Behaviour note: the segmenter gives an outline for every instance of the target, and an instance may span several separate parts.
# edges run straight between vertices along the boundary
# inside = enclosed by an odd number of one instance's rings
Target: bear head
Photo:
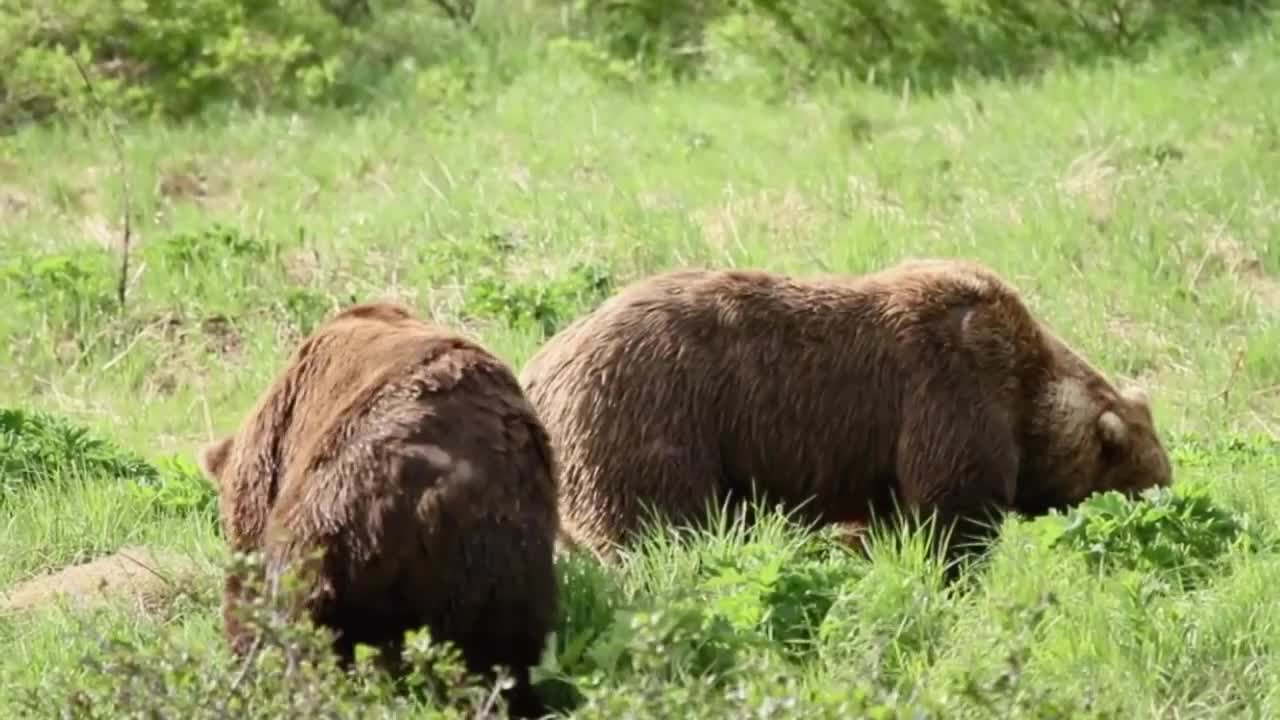
[[[1029,454],[1017,492],[1018,511],[1035,515],[1054,508],[1062,510],[1079,503],[1094,493],[1115,491],[1132,498],[1151,488],[1171,486],[1173,480],[1171,463],[1154,425],[1149,395],[1139,387],[1129,387],[1116,391],[1105,385],[1088,386],[1082,381],[1069,379],[1055,383],[1050,395],[1048,411],[1039,415],[1033,433],[1036,437],[1035,452]]]

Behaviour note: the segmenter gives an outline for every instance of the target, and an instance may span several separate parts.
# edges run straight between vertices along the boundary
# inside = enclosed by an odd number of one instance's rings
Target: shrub
[[[0,129],[59,115],[76,115],[91,108],[77,61],[92,78],[94,93],[103,104],[129,115],[189,116],[220,100],[253,107],[293,108],[317,103],[350,102],[366,97],[372,87],[407,60],[425,67],[466,52],[470,39],[443,13],[424,9],[410,0],[386,0],[375,7],[365,0],[71,0],[59,3],[56,13],[42,0],[13,0],[0,18],[0,62],[8,69],[0,81]]]
[[[1097,568],[1139,571],[1163,581],[1187,588],[1194,587],[1220,568],[1228,553],[1234,550],[1248,551],[1268,542],[1246,516],[1217,506],[1202,484],[1182,484],[1175,488],[1160,488],[1147,491],[1140,500],[1131,500],[1114,491],[1096,494],[1077,507],[1066,517],[1048,516],[1044,538],[1049,545],[1067,547],[1081,552]]]
[[[108,637],[100,638],[99,648],[81,659],[78,667],[56,669],[41,687],[26,688],[18,702],[33,715],[83,719],[127,717],[243,718],[316,717],[343,718],[393,718],[411,711],[415,718],[485,717],[502,704],[495,690],[466,673],[460,654],[452,644],[432,642],[426,630],[408,633],[403,656],[408,672],[399,684],[377,669],[368,652],[360,652],[350,672],[340,668],[331,647],[331,633],[303,618],[291,619],[288,612],[301,586],[299,574],[286,574],[276,591],[268,592],[261,580],[264,568],[260,556],[235,555],[227,569],[247,579],[246,587],[258,599],[236,606],[237,619],[258,638],[254,649],[243,659],[232,656],[223,643],[201,644],[183,642],[164,634],[139,644]],[[82,622],[84,632],[94,634],[92,626]]]
[[[959,74],[1016,75],[1037,69],[1056,58],[1083,60],[1135,49],[1175,28],[1194,30],[1210,28],[1230,12],[1254,11],[1266,4],[1241,0],[1184,0],[1175,3],[1152,0],[1118,0],[1111,2],[1040,0],[921,0],[717,0],[697,3],[684,0],[578,0],[585,26],[610,53],[663,65],[678,74],[692,74],[711,66],[741,65],[744,56],[778,73],[778,80],[796,81],[822,73],[896,83],[909,76],[917,87],[944,84]]]

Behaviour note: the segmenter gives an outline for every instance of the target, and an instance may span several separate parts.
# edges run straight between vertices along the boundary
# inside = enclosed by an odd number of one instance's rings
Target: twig
[[[1229,400],[1231,391],[1234,386],[1239,374],[1243,367],[1245,356],[1245,351],[1241,350],[1237,352],[1231,373],[1225,386],[1215,397],[1221,398],[1225,405]]]
[[[130,197],[131,191],[128,180],[124,151],[118,135],[112,123],[106,122],[108,135],[117,157],[122,188],[123,235],[121,244],[122,256],[117,292],[117,298],[121,314],[125,309],[128,283],[130,252],[132,238]],[[71,55],[71,59],[81,76],[93,106],[105,119],[108,113],[106,107],[99,99],[95,91],[94,86],[86,70],[75,55]]]
[[[486,718],[491,717],[497,705],[502,693],[505,678],[500,675],[495,681],[491,691],[476,718]]]
[[[146,571],[150,573],[170,587],[175,585],[174,580],[170,577],[163,574],[157,569],[144,562],[138,558],[132,556],[123,551],[119,553],[120,557],[131,562]]]
[[[143,332],[138,332],[124,349],[118,353],[106,363],[102,366],[101,371],[105,372],[109,370],[124,359],[138,344],[146,334]]]
[[[255,636],[248,652],[242,660],[241,666],[233,680],[219,708],[220,712],[225,712],[230,702],[238,693],[241,686],[252,669],[262,648],[263,641],[262,634],[260,633]]]

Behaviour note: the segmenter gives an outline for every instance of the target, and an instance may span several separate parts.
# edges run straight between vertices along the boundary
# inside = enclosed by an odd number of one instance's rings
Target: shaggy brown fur
[[[336,651],[349,664],[356,642],[381,647],[391,668],[406,630],[428,626],[434,638],[455,642],[474,672],[485,673],[495,664],[510,666],[519,682],[511,697],[513,711],[524,716],[542,710],[529,685],[528,669],[538,662],[559,601],[552,553],[558,530],[554,462],[545,432],[508,366],[473,342],[413,318],[406,308],[382,302],[348,307],[303,341],[237,433],[207,445],[200,452],[201,467],[217,483],[224,534],[235,551],[262,551],[273,575],[317,547],[326,553],[303,608],[317,623],[337,631]],[[253,641],[230,614],[241,592],[240,578],[228,577],[224,613],[228,638],[239,653],[247,651]]]
[[[1015,290],[984,266],[964,261],[918,260],[862,277],[800,280],[758,271],[673,271],[636,282],[552,338],[528,363],[520,380],[550,433],[560,469],[560,503],[564,531],[606,555],[631,539],[650,506],[664,522],[689,524],[711,503],[747,497],[753,489],[811,522],[861,525],[905,507],[938,512],[938,530],[956,526],[954,538],[980,539],[994,512],[1013,510],[1032,515],[1076,503],[1097,489],[1130,492],[1172,482],[1169,461],[1153,426],[1148,397],[1138,389],[1120,391],[1034,318]]]

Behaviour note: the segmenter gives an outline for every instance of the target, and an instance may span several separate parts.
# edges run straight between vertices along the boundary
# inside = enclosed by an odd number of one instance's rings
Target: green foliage
[[[464,310],[473,316],[479,318],[498,318],[512,325],[530,323],[547,336],[553,334],[579,312],[583,311],[610,292],[613,287],[612,277],[607,267],[597,264],[579,263],[571,267],[567,274],[547,282],[525,281],[512,281],[500,276],[480,277],[467,287]]]
[[[705,558],[701,578],[695,587],[706,606],[721,614],[739,631],[760,633],[761,641],[776,645],[793,655],[800,656],[810,650],[814,635],[846,583],[856,580],[864,568],[827,548],[825,542],[816,540],[779,547],[769,542],[753,542],[721,556]]]
[[[34,314],[44,314],[64,331],[73,335],[82,334],[115,305],[116,260],[112,254],[100,249],[84,249],[71,252],[45,255],[19,255],[0,266],[0,286],[4,287],[6,294],[19,302],[23,311]]]
[[[262,261],[270,256],[273,247],[260,238],[245,235],[238,228],[216,222],[197,231],[180,231],[148,246],[147,253],[166,265],[165,269],[175,273],[187,276],[202,266],[219,262],[241,260],[252,262]]]
[[[549,665],[544,668],[550,676],[588,672],[592,666],[586,652],[601,635],[610,630],[616,615],[626,607],[627,599],[624,591],[617,579],[589,556],[576,552],[558,558],[558,574],[560,598],[560,618],[555,631],[556,641]]]
[[[340,5],[365,8],[363,12],[346,11],[322,0],[163,0],[78,0],[60,3],[55,13],[42,0],[12,0],[0,18],[0,60],[8,70],[0,83],[0,128],[54,115],[77,115],[93,109],[76,61],[92,76],[93,94],[110,107],[129,115],[150,114],[179,117],[197,113],[215,101],[251,106],[292,108],[320,103],[348,102],[366,97],[371,86],[408,61],[413,67],[428,66],[465,52],[473,42],[442,13],[425,12],[410,0],[387,0],[372,6],[363,2]]]
[[[612,53],[591,40],[566,37],[557,37],[548,42],[547,51],[553,61],[565,63],[582,70],[597,81],[608,86],[620,88],[635,88],[651,76],[648,67],[632,57],[622,57]]]
[[[703,73],[756,85],[775,97],[825,74],[896,85],[908,77],[916,87],[939,87],[959,75],[1021,74],[1039,69],[1056,59],[1082,60],[1139,49],[1174,30],[1205,32],[1270,5],[1252,0],[1132,0],[1101,3],[1057,0],[885,2],[870,0],[555,0],[478,7],[473,3],[384,1],[256,0],[73,0],[52,12],[39,0],[12,0],[0,21],[0,61],[9,69],[0,83],[0,129],[50,117],[88,116],[94,108],[76,62],[93,78],[93,96],[124,115],[190,116],[216,104],[285,109],[363,102],[394,86],[435,107],[464,107],[479,74],[509,75],[504,46],[530,41],[514,35],[541,31],[545,51],[573,60],[606,83],[635,87],[651,70],[685,79]],[[562,10],[573,33],[543,29],[531,20],[539,14],[559,15]]]
[[[1213,501],[1204,485],[1183,483],[1174,488],[1157,488],[1146,491],[1141,500],[1131,500],[1115,491],[1093,495],[1059,522],[1047,526],[1044,537],[1052,546],[1080,550],[1095,567],[1139,570],[1186,587],[1196,587],[1219,568],[1231,551],[1250,552],[1265,540],[1250,523],[1248,516],[1222,508]]]
[[[216,519],[216,492],[194,464],[181,456],[165,457],[157,466],[82,427],[51,414],[17,408],[0,408],[0,505],[9,496],[23,489],[60,483],[69,475],[91,478],[96,482],[121,482],[158,513],[183,515],[190,513]]]
[[[217,518],[217,494],[212,483],[192,460],[182,455],[172,455],[158,459],[156,473],[136,478],[134,485],[135,494],[159,512],[177,515],[202,516],[215,523]]]
[[[277,589],[268,590],[262,580],[263,563],[258,556],[236,555],[226,569],[246,578],[246,590],[257,597],[236,607],[235,616],[257,639],[255,648],[244,658],[235,658],[222,644],[193,646],[167,636],[136,642],[101,636],[97,648],[82,657],[77,667],[56,669],[44,687],[24,690],[19,703],[33,715],[73,718],[161,717],[226,718],[330,717],[334,718],[399,717],[407,711],[424,718],[468,717],[503,708],[497,694],[466,672],[459,652],[449,643],[433,643],[426,629],[408,634],[402,656],[408,673],[399,685],[383,674],[369,652],[358,652],[354,669],[348,672],[339,667],[331,646],[332,634],[305,618],[293,619],[287,614],[303,584],[301,574],[287,573]],[[91,626],[81,630],[96,635]]]
[[[14,408],[0,408],[0,499],[23,487],[55,481],[60,474],[73,471],[90,474],[112,481],[152,480],[158,477],[158,471],[140,457],[117,447],[108,440],[93,435],[88,430],[48,413]]]
[[[304,288],[293,287],[285,291],[284,296],[281,302],[285,314],[296,331],[301,335],[306,335],[313,331],[328,315],[335,311],[334,302],[330,297],[320,292]]]
[[[788,88],[822,74],[837,74],[857,80],[884,81],[896,85],[908,77],[916,87],[936,87],[961,74],[1016,75],[1040,69],[1056,59],[1083,60],[1137,49],[1172,30],[1201,30],[1266,4],[1234,0],[1188,0],[1181,2],[1058,2],[1054,0],[974,1],[930,0],[923,2],[868,0],[720,0],[699,3],[686,0],[578,0],[585,24],[609,53],[666,67],[680,76],[709,71],[714,75],[765,79],[775,88]]]
[[[663,677],[673,681],[713,674],[723,674],[733,669],[748,640],[718,608],[710,608],[694,596],[666,598],[662,604],[620,611],[609,629],[591,648],[590,655],[593,668],[607,676],[638,675]]]
[[[646,63],[669,67],[678,74],[686,74],[694,69],[704,28],[714,19],[733,7],[731,0],[710,0],[702,3],[683,0],[575,0],[574,5],[581,21],[601,42],[604,49],[611,54],[625,58],[634,58]]]

